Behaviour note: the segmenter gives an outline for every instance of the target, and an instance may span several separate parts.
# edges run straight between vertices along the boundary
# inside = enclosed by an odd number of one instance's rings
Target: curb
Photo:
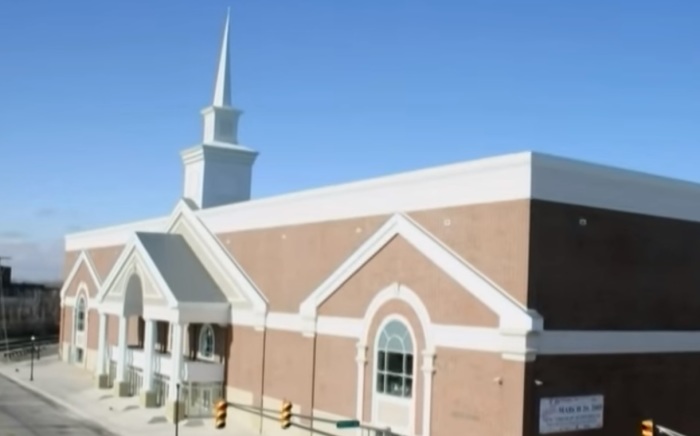
[[[104,422],[99,422],[91,415],[63,399],[51,394],[40,388],[36,387],[33,383],[8,374],[4,371],[0,371],[0,375],[33,392],[36,394],[45,398],[52,402],[57,404],[66,409],[77,416],[86,420],[101,428],[106,430],[115,436],[124,434],[111,428],[106,427]]]

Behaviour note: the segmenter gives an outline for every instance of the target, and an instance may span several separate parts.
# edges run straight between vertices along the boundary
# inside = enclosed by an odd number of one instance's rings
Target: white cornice
[[[255,200],[198,211],[197,215],[211,232],[220,233],[344,219],[364,216],[389,215],[399,211],[404,212],[454,206],[486,203],[530,198],[700,222],[700,185],[631,171],[551,156],[527,152],[476,160],[455,164]],[[167,217],[68,235],[66,239],[66,250],[71,251],[95,247],[124,244],[131,233],[161,228]]]

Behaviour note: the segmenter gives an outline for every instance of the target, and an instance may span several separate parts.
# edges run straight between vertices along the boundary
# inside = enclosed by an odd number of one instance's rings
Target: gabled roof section
[[[211,303],[226,303],[227,299],[181,235],[175,234],[145,233],[137,233],[136,235],[144,252],[148,256],[170,291],[179,303]]]
[[[219,240],[203,223],[194,212],[198,208],[194,203],[186,199],[181,199],[173,211],[165,229],[165,233],[173,233],[179,224],[184,222],[190,236],[194,237],[200,244],[206,248],[205,259],[201,255],[199,260],[224,278],[230,286],[225,286],[222,290],[231,303],[236,303],[238,291],[251,303],[254,310],[262,312],[267,311],[268,301],[264,295],[240,265]]]
[[[178,301],[176,296],[171,290],[160,271],[141,241],[138,234],[134,234],[122,251],[110,273],[105,280],[101,288],[98,298],[98,302],[102,303],[123,274],[128,272],[129,260],[136,255],[143,262],[148,274],[160,293],[167,302],[172,307],[176,306]]]
[[[361,246],[314,291],[300,306],[300,314],[305,317],[316,317],[318,309],[336,290],[397,235],[401,236],[471,294],[499,316],[501,328],[520,330],[537,330],[541,328],[541,319],[538,314],[529,310],[499,286],[438,240],[413,220],[402,214],[395,214]]]
[[[98,296],[99,294],[99,288],[101,284],[101,279],[90,257],[85,250],[81,250],[81,251],[73,266],[65,280],[60,292],[60,297],[62,300],[65,296],[79,270],[81,265],[85,264],[86,267],[96,287],[98,288]]]

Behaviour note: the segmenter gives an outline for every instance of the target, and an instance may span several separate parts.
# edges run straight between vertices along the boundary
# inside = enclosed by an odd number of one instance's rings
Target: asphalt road
[[[57,404],[33,392],[26,389],[12,380],[0,374],[0,436],[115,436],[115,434],[79,417]]]

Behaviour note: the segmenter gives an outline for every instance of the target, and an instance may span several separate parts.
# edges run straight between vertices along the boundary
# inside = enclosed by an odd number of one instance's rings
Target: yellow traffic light
[[[292,410],[293,405],[290,401],[284,400],[281,406],[280,415],[279,420],[280,418],[280,424],[282,429],[286,429],[291,426]]]
[[[645,420],[643,420],[641,424],[641,435],[644,436],[654,436],[655,434],[655,426],[653,420],[649,419]]]
[[[215,423],[215,429],[222,429],[226,427],[227,409],[228,405],[226,401],[220,399],[215,405],[214,411]]]

